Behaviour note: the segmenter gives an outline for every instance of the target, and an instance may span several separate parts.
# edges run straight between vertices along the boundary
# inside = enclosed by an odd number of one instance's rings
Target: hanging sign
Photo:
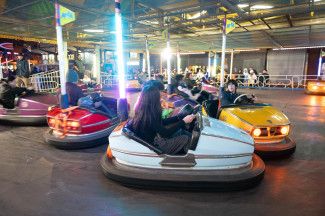
[[[231,20],[227,19],[226,22],[226,34],[227,34],[233,30],[235,29],[235,23]]]
[[[75,19],[75,13],[67,8],[63,6],[59,5],[59,20],[58,20],[61,26],[65,26],[64,25],[74,21]]]

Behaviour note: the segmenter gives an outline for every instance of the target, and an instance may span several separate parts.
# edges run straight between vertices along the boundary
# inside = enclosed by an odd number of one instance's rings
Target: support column
[[[179,44],[177,44],[177,73],[179,74],[181,70],[181,58],[180,53]]]
[[[59,8],[59,4],[57,3],[55,3],[56,21],[56,32],[57,36],[58,54],[59,66],[60,76],[60,80],[61,86],[60,91],[61,89],[60,105],[62,109],[65,109],[69,107],[68,97],[66,93],[66,81],[65,77],[66,65],[64,55],[64,48],[62,31],[62,27],[60,23],[60,17]]]
[[[96,83],[101,83],[101,78],[100,61],[100,48],[99,46],[95,46],[95,52],[93,62],[93,76],[96,80]]]
[[[222,41],[222,47],[221,64],[221,71],[220,80],[219,95],[219,99],[221,99],[222,95],[221,93],[222,89],[224,86],[224,73],[225,59],[226,43],[226,14],[224,20],[223,24],[223,28]]]
[[[230,80],[232,78],[233,66],[234,51],[234,49],[232,49],[231,54],[230,70]]]
[[[146,53],[147,65],[147,69],[149,81],[151,79],[151,75],[150,60],[150,55],[149,51],[148,40],[146,36]]]
[[[122,24],[120,0],[115,0],[115,14],[116,38],[117,62],[119,86],[119,98],[117,104],[117,110],[121,121],[124,121],[128,119],[128,105],[126,97],[125,84],[125,69],[123,51]]]

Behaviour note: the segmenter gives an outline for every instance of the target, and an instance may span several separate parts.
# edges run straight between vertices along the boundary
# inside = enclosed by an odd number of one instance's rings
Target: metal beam
[[[289,14],[286,14],[286,18],[291,28],[292,26],[293,28],[293,24]]]
[[[18,6],[4,11],[0,13],[0,15],[6,14],[6,13],[14,11],[19,9],[25,7],[35,4],[41,1],[44,1],[42,0],[38,0],[31,2],[21,5]]]
[[[279,48],[283,48],[283,46],[279,43],[270,35],[265,31],[260,31],[265,37],[269,39],[272,43],[273,44]]]
[[[262,22],[270,29],[272,29],[270,25],[263,19],[265,18],[261,18]]]

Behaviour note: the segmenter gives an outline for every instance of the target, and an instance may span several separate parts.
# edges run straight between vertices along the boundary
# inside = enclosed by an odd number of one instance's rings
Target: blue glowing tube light
[[[125,99],[126,98],[125,85],[125,71],[123,55],[123,49],[122,30],[122,22],[120,10],[120,0],[115,0],[115,18],[116,38],[116,42],[117,50],[116,48],[117,56],[117,63],[118,63],[117,67],[118,71],[119,87],[119,95],[121,99]]]

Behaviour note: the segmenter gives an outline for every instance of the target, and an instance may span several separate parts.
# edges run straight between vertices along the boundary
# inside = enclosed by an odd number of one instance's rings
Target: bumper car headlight
[[[286,126],[282,126],[280,130],[281,134],[284,135],[288,135],[289,131],[289,129],[290,129],[288,125]]]
[[[253,130],[253,136],[256,137],[260,136],[262,132],[261,129],[257,128]]]

